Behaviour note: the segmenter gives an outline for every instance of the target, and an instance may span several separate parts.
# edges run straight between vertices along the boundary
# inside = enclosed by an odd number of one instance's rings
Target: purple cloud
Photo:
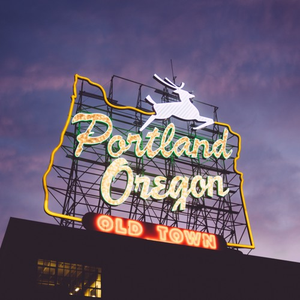
[[[110,78],[114,74],[159,87],[152,77],[154,73],[172,78],[170,59],[172,59],[177,83],[184,81],[187,88],[193,91],[197,99],[219,106],[218,116],[220,121],[229,123],[242,137],[242,150],[238,168],[245,176],[245,196],[257,248],[251,254],[300,261],[298,235],[299,227],[300,193],[299,189],[300,167],[298,156],[299,142],[298,136],[300,103],[300,42],[299,38],[300,22],[300,4],[296,1],[251,1],[239,0],[206,2],[208,1],[133,1],[120,5],[119,1],[112,0],[86,4],[79,1],[59,3],[54,6],[48,1],[35,1],[31,6],[21,1],[3,4],[0,14],[2,25],[0,67],[0,183],[1,187],[0,210],[4,213],[0,226],[3,235],[9,216],[14,216],[51,222],[53,221],[42,212],[43,194],[41,179],[48,163],[51,150],[57,145],[60,132],[65,121],[72,91],[73,77],[75,73],[86,76],[104,86],[108,91]],[[123,95],[125,103],[134,103],[136,99],[129,92]]]

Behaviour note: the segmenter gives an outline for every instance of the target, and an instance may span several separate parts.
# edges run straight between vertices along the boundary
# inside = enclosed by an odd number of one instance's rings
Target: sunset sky
[[[19,0],[2,3],[0,13],[0,207],[0,244],[10,217],[16,217],[45,222],[54,223],[53,219],[43,212],[43,198],[42,177],[48,165],[51,152],[58,143],[60,133],[65,122],[72,92],[73,78],[76,73],[87,77],[108,89],[110,79],[113,74],[151,85],[157,85],[152,77],[155,72],[162,77],[172,77],[170,61],[172,59],[177,82],[185,81],[187,89],[192,90],[198,100],[218,106],[218,120],[228,124],[242,136],[241,158],[238,162],[238,170],[244,173],[244,192],[256,247],[250,254],[266,257],[300,262],[300,98],[300,2],[296,0],[217,0],[213,1],[197,0],[138,0],[91,0],[87,1],[65,0],[55,2],[43,0],[27,2]]]

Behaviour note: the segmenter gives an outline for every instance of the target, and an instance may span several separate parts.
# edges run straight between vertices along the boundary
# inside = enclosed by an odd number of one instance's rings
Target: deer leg
[[[140,132],[144,130],[155,118],[155,115],[151,115],[149,118],[139,130]]]
[[[214,120],[210,118],[202,117],[200,117],[196,120],[200,122],[205,122],[205,123],[193,128],[195,130],[201,129],[208,126],[213,124],[214,122]]]

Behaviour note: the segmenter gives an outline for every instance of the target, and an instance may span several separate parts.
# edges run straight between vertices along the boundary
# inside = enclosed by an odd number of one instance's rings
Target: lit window
[[[62,293],[67,293],[70,295],[78,295],[95,298],[101,298],[101,268],[97,267],[71,263],[55,261],[53,260],[38,259],[37,268],[38,275],[37,280],[38,285],[44,286],[53,287],[62,291]]]

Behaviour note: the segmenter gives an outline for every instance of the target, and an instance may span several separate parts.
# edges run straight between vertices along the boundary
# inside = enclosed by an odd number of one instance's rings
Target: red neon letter
[[[123,227],[123,219],[119,218],[116,218],[115,221],[115,232],[118,234],[122,235],[126,235],[127,233],[127,229]]]
[[[112,231],[114,226],[113,221],[109,216],[105,215],[100,215],[97,219],[96,224],[99,230],[104,232],[108,232]]]
[[[202,233],[203,245],[204,248],[216,249],[217,248],[216,243],[216,239],[215,235],[210,235],[206,233]]]
[[[133,236],[138,236],[142,235],[143,231],[143,227],[142,226],[139,222],[132,220],[128,220],[128,235]]]
[[[182,232],[179,228],[174,228],[176,227],[172,228],[171,228],[169,232],[169,235],[171,242],[178,244],[182,243],[184,238],[184,236]]]
[[[194,246],[199,247],[200,245],[201,237],[201,233],[199,232],[191,231],[187,230],[183,230],[186,240],[187,244],[190,246]]]
[[[157,225],[156,227],[159,233],[159,240],[164,241],[168,240],[167,239],[166,233],[168,232],[168,227],[160,225]]]

